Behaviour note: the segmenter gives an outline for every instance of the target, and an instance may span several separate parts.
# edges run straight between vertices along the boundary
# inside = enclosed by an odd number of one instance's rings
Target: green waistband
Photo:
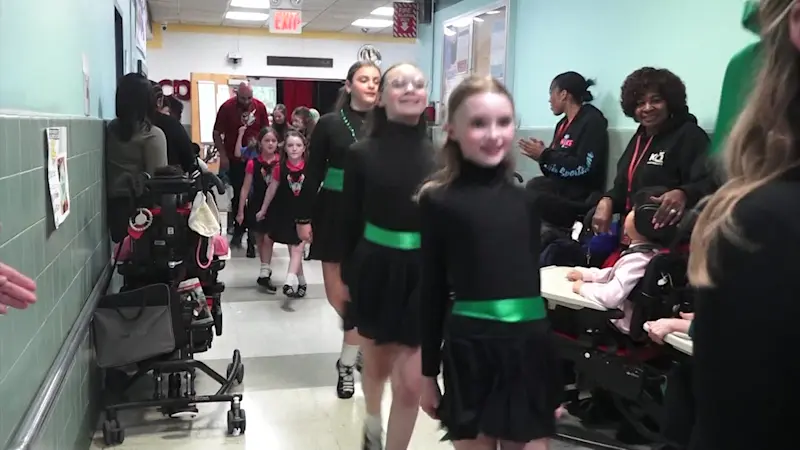
[[[409,232],[388,230],[377,226],[370,223],[366,223],[363,236],[366,240],[378,245],[385,247],[403,250],[415,250],[420,248],[421,242],[420,234],[417,232]]]
[[[546,318],[547,312],[544,300],[540,297],[529,297],[525,298],[514,298],[483,301],[476,301],[456,300],[453,305],[452,314],[472,318],[504,322],[519,322],[540,320]]]
[[[344,170],[339,168],[329,167],[326,172],[323,182],[322,187],[328,190],[340,192],[343,190],[344,180]]]

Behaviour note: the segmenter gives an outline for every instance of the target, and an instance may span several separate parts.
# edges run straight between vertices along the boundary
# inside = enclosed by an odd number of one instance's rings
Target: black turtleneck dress
[[[343,277],[349,288],[353,320],[361,335],[380,344],[393,343],[413,347],[420,346],[418,288],[420,276],[419,233],[419,211],[414,196],[422,182],[435,170],[434,151],[423,124],[414,127],[388,122],[376,134],[352,146],[346,157],[343,213],[345,222],[342,238],[344,250]],[[392,246],[398,235],[405,238],[404,246]],[[384,239],[374,239],[375,234]]]
[[[539,240],[540,218],[531,195],[512,183],[504,167],[483,168],[463,160],[460,174],[450,185],[433,188],[424,192],[420,199],[422,231],[422,280],[420,289],[422,350],[422,370],[425,377],[436,377],[443,366],[444,392],[438,414],[450,440],[470,440],[481,434],[497,439],[515,442],[528,442],[555,434],[555,412],[562,387],[559,382],[559,364],[546,315],[546,307],[540,293]],[[521,318],[503,320],[460,314],[455,307],[480,308],[509,301],[519,301],[536,312]]]
[[[313,240],[308,258],[325,262],[341,262],[343,254],[343,236],[344,214],[342,210],[342,177],[328,177],[329,183],[323,183],[329,171],[340,174],[344,168],[345,155],[351,145],[359,140],[363,134],[362,127],[365,113],[356,111],[347,106],[342,109],[331,112],[322,116],[316,125],[309,141],[309,158],[305,168],[304,186],[296,203],[295,216],[296,223],[311,223],[313,228]]]

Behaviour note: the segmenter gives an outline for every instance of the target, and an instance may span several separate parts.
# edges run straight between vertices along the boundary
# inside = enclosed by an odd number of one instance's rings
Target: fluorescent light
[[[473,18],[473,21],[480,23],[480,22],[484,22],[484,19],[476,16],[476,17]]]
[[[495,15],[500,13],[500,11],[498,10],[494,10],[486,12],[483,14],[490,15]]]
[[[447,36],[452,36],[456,35],[456,32],[449,27],[444,27],[444,34]]]
[[[269,18],[269,14],[265,13],[255,12],[230,11],[226,13],[225,18],[229,20],[240,21],[256,21],[265,22]]]
[[[374,9],[371,13],[371,15],[380,16],[393,16],[394,12],[394,8],[392,7],[381,7]]]
[[[256,9],[269,9],[270,4],[270,0],[232,0],[230,6],[233,7],[247,8]]]
[[[392,20],[381,19],[363,18],[362,19],[358,19],[352,22],[352,26],[360,27],[365,28],[385,28],[394,25]]]

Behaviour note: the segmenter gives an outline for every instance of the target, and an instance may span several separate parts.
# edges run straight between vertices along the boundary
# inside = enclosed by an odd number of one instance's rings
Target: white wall
[[[330,40],[284,37],[191,33],[165,31],[161,48],[147,48],[147,64],[150,78],[155,80],[168,79],[188,79],[190,72],[234,74],[288,78],[323,79],[343,79],[349,67],[357,58],[359,48],[365,44],[372,44],[382,53],[383,67],[399,62],[416,62],[419,47],[413,42],[378,42],[346,40]],[[317,57],[333,59],[333,69],[266,66],[267,55],[274,56]],[[237,52],[243,56],[242,62],[235,67],[229,64],[226,57],[229,52]]]

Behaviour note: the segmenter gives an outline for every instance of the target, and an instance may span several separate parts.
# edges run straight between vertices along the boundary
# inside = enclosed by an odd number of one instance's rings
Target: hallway
[[[220,278],[227,284],[223,297],[223,335],[214,339],[213,349],[196,357],[223,374],[235,347],[241,351],[245,368],[244,383],[234,389],[244,392],[243,405],[248,419],[246,434],[237,437],[226,436],[226,415],[228,404],[199,404],[199,416],[192,421],[165,418],[157,411],[123,413],[120,417],[127,437],[120,450],[208,450],[217,448],[272,450],[359,450],[361,445],[361,425],[364,413],[363,398],[359,385],[352,400],[339,400],[335,394],[336,373],[334,368],[340,348],[341,336],[338,318],[325,298],[319,262],[305,262],[305,269],[309,287],[307,298],[293,302],[293,312],[282,309],[285,296],[267,294],[257,288],[255,281],[259,267],[257,259],[246,259],[242,250],[236,252]],[[450,444],[438,442],[442,435],[437,424],[421,412],[409,450],[453,449]],[[276,284],[283,279],[288,262],[286,247],[276,246],[273,262]],[[198,392],[202,393],[217,389],[206,376],[198,378]],[[581,448],[554,441],[551,450],[581,450]],[[99,431],[95,437],[92,449],[105,448]],[[389,398],[384,401],[384,420],[389,417]]]

